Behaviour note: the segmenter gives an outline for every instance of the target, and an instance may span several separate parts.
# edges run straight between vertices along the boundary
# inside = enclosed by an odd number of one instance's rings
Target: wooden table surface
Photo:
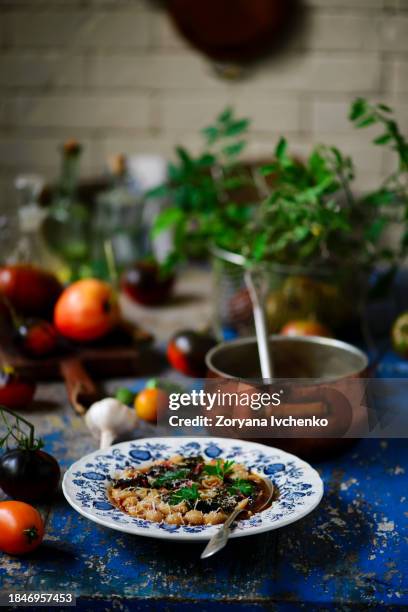
[[[44,543],[37,551],[23,559],[0,555],[0,591],[73,591],[78,599],[78,608],[84,610],[189,610],[195,607],[202,610],[211,610],[243,608],[247,610],[338,609],[384,609],[390,606],[408,606],[407,467],[408,446],[405,440],[389,440],[366,440],[359,442],[346,454],[316,465],[325,483],[325,494],[321,504],[311,515],[291,526],[255,537],[232,540],[224,551],[211,559],[200,562],[201,545],[168,543],[119,533],[94,524],[75,512],[60,494],[51,506],[41,509],[46,519],[46,535]],[[66,400],[65,389],[59,382],[39,386],[34,405],[27,412],[46,442],[46,449],[55,455],[64,469],[80,457],[96,448],[81,418],[75,415]],[[118,386],[119,381],[109,381],[108,391]],[[207,303],[201,312],[202,320],[209,312]],[[159,333],[164,337],[169,330],[164,326]],[[132,380],[133,385],[144,384],[142,380]]]

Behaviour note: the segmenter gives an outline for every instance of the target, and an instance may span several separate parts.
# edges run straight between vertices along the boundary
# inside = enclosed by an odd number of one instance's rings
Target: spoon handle
[[[248,270],[245,273],[245,280],[252,304],[257,341],[262,379],[272,380],[274,374],[273,369],[273,365],[270,353],[269,344],[269,340],[267,328],[267,323],[264,305],[264,295],[260,295],[260,290],[257,286],[257,281],[254,277],[252,271]]]
[[[228,540],[231,531],[230,527],[238,515],[245,509],[245,505],[238,505],[228,517],[225,522],[222,526],[212,537],[205,548],[200,557],[202,559],[208,558],[216,553],[223,548],[224,548]]]

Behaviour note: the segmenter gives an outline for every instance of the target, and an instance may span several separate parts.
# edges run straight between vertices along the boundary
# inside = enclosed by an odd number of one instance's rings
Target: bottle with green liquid
[[[49,247],[62,262],[62,267],[58,276],[64,281],[71,281],[89,275],[89,249],[90,215],[88,209],[78,198],[78,187],[82,147],[76,140],[70,140],[65,143],[62,149],[62,160],[60,176],[54,191],[53,199],[46,218],[43,223],[43,233]]]

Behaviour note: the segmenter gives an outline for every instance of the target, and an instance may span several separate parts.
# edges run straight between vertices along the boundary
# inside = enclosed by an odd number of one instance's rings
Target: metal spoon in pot
[[[245,510],[249,500],[246,498],[238,503],[235,508],[218,531],[212,536],[202,553],[200,557],[202,559],[208,558],[224,548],[231,533],[231,526],[240,513]],[[274,491],[274,487],[271,481],[268,478],[262,477],[267,487],[268,495],[264,503],[257,511],[258,512],[266,508],[269,504],[273,496]]]
[[[248,269],[245,273],[245,281],[251,301],[252,305],[255,327],[259,357],[262,378],[271,382],[274,376],[273,362],[271,357],[270,350],[266,316],[264,303],[266,294],[266,289],[265,282],[261,275],[252,270]]]

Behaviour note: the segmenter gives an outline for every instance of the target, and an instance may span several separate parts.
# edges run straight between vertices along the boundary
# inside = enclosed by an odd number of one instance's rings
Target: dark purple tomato
[[[174,275],[164,274],[156,263],[151,261],[139,261],[123,273],[121,280],[121,286],[124,292],[133,300],[140,304],[150,306],[159,305],[163,303],[168,299],[174,284]]]
[[[56,491],[60,480],[60,468],[56,459],[49,454],[41,450],[29,450],[17,448],[8,451],[0,457],[0,486],[7,495],[16,500],[29,502],[40,501],[47,501],[52,498]]]

